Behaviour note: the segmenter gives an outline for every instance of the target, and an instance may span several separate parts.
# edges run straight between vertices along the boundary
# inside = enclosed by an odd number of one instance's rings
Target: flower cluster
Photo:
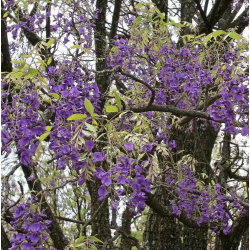
[[[224,234],[229,234],[231,226],[230,223],[230,216],[227,209],[226,209],[228,201],[226,197],[221,193],[221,186],[217,183],[215,189],[210,186],[205,186],[198,180],[194,177],[192,172],[188,166],[182,166],[182,173],[184,177],[182,181],[180,181],[175,190],[175,192],[178,198],[177,200],[170,200],[171,205],[173,214],[180,215],[184,210],[188,219],[194,216],[195,212],[199,211],[198,216],[196,212],[197,222],[198,226],[201,226],[202,223],[210,223],[214,224],[213,229],[218,234],[222,228]],[[167,184],[171,187],[177,182],[173,171],[170,171],[165,175]],[[247,216],[246,210],[238,204],[236,194],[233,198],[234,200],[232,209],[236,209],[238,211]]]
[[[34,85],[28,84],[29,85],[24,85],[19,94],[12,97],[11,106],[8,102],[8,97],[12,94],[8,92],[3,93],[5,98],[1,100],[2,107],[2,111],[1,115],[3,127],[2,132],[2,152],[6,152],[6,158],[11,151],[12,142],[16,142],[18,147],[17,154],[20,154],[20,161],[24,166],[29,166],[32,157],[35,153],[39,143],[40,142],[36,139],[40,136],[45,132],[45,124],[41,120],[38,112],[40,104],[36,90]]]
[[[12,231],[18,231],[18,233],[14,233],[11,242],[12,246],[9,250],[15,250],[19,249],[24,250],[44,250],[48,249],[44,247],[44,243],[49,240],[48,235],[50,233],[49,228],[51,221],[45,220],[46,216],[42,211],[40,214],[36,204],[38,200],[34,197],[29,198],[26,203],[20,204],[17,206],[14,212],[14,220],[15,221],[11,222],[12,226]],[[52,250],[57,250],[53,248]]]

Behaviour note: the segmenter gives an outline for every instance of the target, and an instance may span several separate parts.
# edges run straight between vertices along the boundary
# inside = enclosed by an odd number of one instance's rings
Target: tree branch
[[[114,9],[113,15],[111,28],[109,38],[111,43],[111,40],[113,40],[117,32],[118,23],[120,14],[121,6],[121,0],[115,0]]]
[[[119,67],[118,70],[121,74],[126,76],[136,81],[141,83],[148,88],[151,92],[151,97],[149,102],[147,106],[148,107],[152,105],[155,99],[155,91],[149,84],[133,75],[125,72],[120,68],[122,67]]]

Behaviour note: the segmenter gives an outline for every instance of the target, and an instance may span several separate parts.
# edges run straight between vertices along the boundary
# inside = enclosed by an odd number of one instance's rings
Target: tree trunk
[[[143,249],[148,250],[154,249],[157,250],[172,250],[181,249],[180,226],[175,218],[164,218],[153,212],[150,207],[143,238]],[[160,200],[164,200],[162,195],[165,190],[162,190],[158,188],[156,192],[154,197]]]
[[[242,239],[241,244],[241,249],[239,250],[249,250],[249,227],[245,232]]]
[[[2,225],[1,223],[1,249],[4,250],[8,250],[11,246],[11,244]]]
[[[99,196],[98,194],[98,190],[101,184],[99,180],[94,180],[92,181],[87,181],[86,183],[90,194],[91,200],[91,216],[92,220],[91,225],[92,232],[91,234],[99,239],[104,242],[105,241],[111,238],[111,234],[109,222],[109,208],[108,201],[107,197],[106,199],[102,201],[98,201]],[[98,208],[98,211],[95,215],[95,213]]]
[[[123,213],[122,218],[122,229],[125,234],[123,234],[121,238],[121,242],[120,249],[123,250],[131,250],[133,244],[130,239],[129,239],[124,235],[131,235],[131,223],[132,217],[131,212],[128,206],[127,206]]]

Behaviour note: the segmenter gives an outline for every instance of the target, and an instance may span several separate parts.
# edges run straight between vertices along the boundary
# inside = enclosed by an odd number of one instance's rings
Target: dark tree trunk
[[[183,244],[182,249],[185,250],[206,250],[207,248],[207,230],[196,228],[189,228],[185,226],[183,232]]]
[[[222,246],[220,238],[217,236],[216,237],[215,242],[215,246],[214,250],[222,250]]]
[[[91,215],[92,221],[91,223],[92,235],[104,242],[105,241],[111,238],[111,234],[109,222],[109,211],[108,198],[103,201],[98,201],[99,196],[98,194],[98,190],[101,184],[99,180],[94,180],[92,181],[87,181],[87,186],[90,194],[91,200]],[[97,209],[98,209],[98,213],[95,213]]]
[[[241,249],[239,250],[249,250],[249,227],[245,232],[242,238],[241,245]]]
[[[1,249],[4,250],[8,250],[11,246],[11,244],[2,225],[1,223]]]
[[[152,209],[149,209],[149,213],[147,218],[146,227],[143,237],[143,249],[148,250],[154,249],[157,250],[172,250],[181,249],[180,226],[176,218],[164,218],[153,212]],[[162,193],[166,190],[157,189],[154,197],[163,202],[164,202]]]
[[[12,67],[10,55],[9,51],[9,47],[7,34],[6,30],[7,28],[6,24],[6,20],[7,19],[3,18],[4,13],[2,10],[1,15],[1,54],[1,72],[8,72],[8,73],[12,71]]]
[[[130,239],[129,239],[124,235],[131,235],[131,225],[132,217],[131,212],[128,206],[127,206],[123,213],[122,218],[122,231],[126,234],[123,234],[121,238],[121,242],[120,249],[123,250],[131,250],[133,244]]]

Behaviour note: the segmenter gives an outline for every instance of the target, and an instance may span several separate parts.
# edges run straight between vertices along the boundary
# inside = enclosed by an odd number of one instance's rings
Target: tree
[[[31,1],[2,1],[2,152],[6,167],[12,167],[2,178],[2,249],[23,249],[133,249],[207,249],[209,244],[212,249],[238,249],[242,240],[242,247],[246,248],[248,225],[248,165],[243,143],[248,133],[248,81],[247,42],[241,34],[248,25],[247,3],[243,1],[157,1],[149,2],[96,0],[92,1]],[[27,183],[19,181],[16,173],[20,167]],[[218,155],[215,161],[212,156],[213,150]],[[8,162],[13,158],[16,165]]]

